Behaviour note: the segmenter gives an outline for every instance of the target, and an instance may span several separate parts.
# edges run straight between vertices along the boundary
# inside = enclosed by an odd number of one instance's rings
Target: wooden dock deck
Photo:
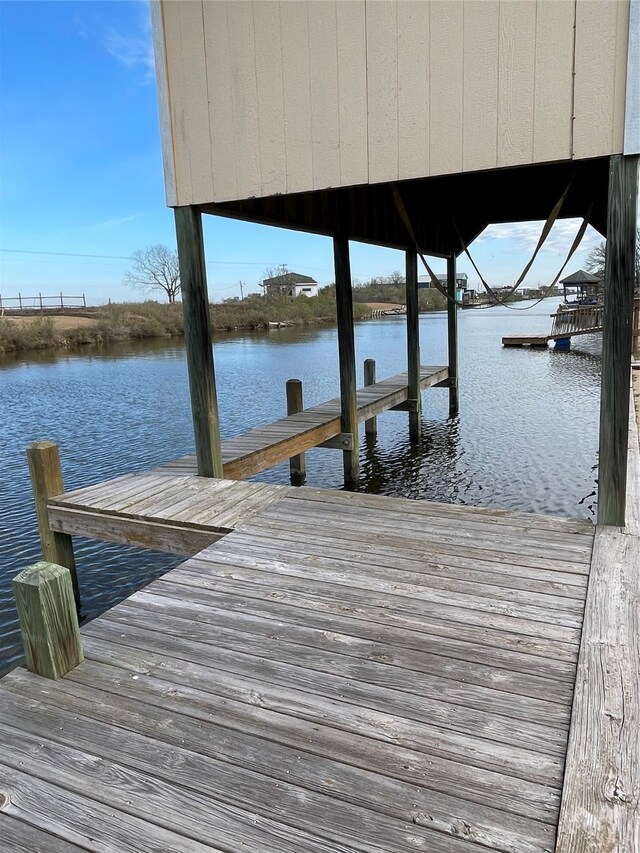
[[[56,683],[17,668],[0,682],[0,725],[4,734],[0,767],[0,831],[9,850],[72,851],[255,851],[330,853],[421,850],[437,853],[551,853],[554,847],[593,533],[590,524],[543,517],[304,488],[284,490],[243,525],[82,629],[85,661]],[[229,483],[222,490],[228,494],[249,484]]]
[[[341,434],[340,401],[338,397],[232,438],[223,441],[221,446],[225,477],[231,479],[241,479],[260,472],[337,436]],[[361,423],[385,411],[406,403],[408,399],[408,379],[406,371],[358,390],[356,394],[357,412],[357,422]],[[448,383],[449,371],[445,366],[420,366],[420,390]],[[163,469],[177,473],[196,473],[195,456],[187,456],[162,465]]]

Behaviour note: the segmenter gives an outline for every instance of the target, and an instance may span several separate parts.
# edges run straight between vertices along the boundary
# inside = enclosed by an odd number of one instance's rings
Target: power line
[[[122,260],[131,261],[135,259],[131,256],[118,256],[95,254],[90,254],[63,252],[32,250],[24,250],[5,248],[0,248],[0,252],[16,254],[41,255],[65,257],[72,257],[96,259]],[[243,260],[233,261],[224,261],[208,260],[205,265],[220,265],[243,266],[250,265],[266,267],[275,266],[273,262],[251,262]],[[329,268],[316,268],[305,265],[306,268],[318,271],[326,272]]]

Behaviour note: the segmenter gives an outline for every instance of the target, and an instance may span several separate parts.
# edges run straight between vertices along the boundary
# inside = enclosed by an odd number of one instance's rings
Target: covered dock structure
[[[635,0],[552,2],[545,0],[209,2],[205,0],[158,0],[152,6],[167,202],[175,211],[196,459],[65,493],[55,446],[45,442],[29,449],[44,559],[14,581],[28,665],[0,680],[0,834],[9,851],[220,851],[504,853],[630,853],[640,835],[640,684],[640,449],[630,393],[634,264],[640,142],[640,4]],[[489,223],[570,218],[586,221],[607,238],[597,523],[359,494],[359,422],[397,404],[408,412],[411,437],[419,436],[422,388],[445,383],[453,417],[458,410],[456,259]],[[325,235],[333,241],[341,393],[320,425],[291,390],[290,411],[250,463],[266,465],[264,452],[295,459],[311,445],[297,439],[306,434],[343,454],[345,491],[246,483],[227,466],[249,452],[255,434],[232,450],[221,443],[202,224],[205,216],[229,217]],[[352,240],[401,249],[406,260],[407,374],[357,387],[349,245]],[[72,534],[126,541],[184,554],[187,562],[79,630],[74,602]],[[447,259],[448,364],[421,366],[417,300],[419,261],[428,254]]]

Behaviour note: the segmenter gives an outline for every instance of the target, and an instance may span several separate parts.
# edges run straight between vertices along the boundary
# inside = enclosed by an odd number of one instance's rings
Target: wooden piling
[[[291,379],[286,382],[287,415],[293,415],[303,411],[303,392],[301,380],[295,379]],[[291,484],[295,486],[299,486],[303,485],[306,479],[306,473],[305,454],[302,453],[291,457],[289,461],[290,467],[290,476]]]
[[[610,159],[604,293],[598,488],[598,524],[621,526],[625,525],[630,373],[634,298],[637,200],[638,190],[638,156],[613,155]]]
[[[449,417],[457,416],[459,409],[458,382],[458,342],[456,292],[456,257],[453,252],[447,259],[447,292],[449,297],[447,306],[448,318],[448,355],[449,377]]]
[[[198,472],[200,476],[223,477],[223,470],[213,356],[210,327],[209,309],[201,216],[200,211],[191,205],[174,209],[180,270],[184,329]]]
[[[13,585],[27,667],[30,671],[47,678],[58,679],[82,662],[83,656],[73,591],[71,574],[68,568],[49,562],[42,561],[26,569],[14,578]]]
[[[364,362],[364,385],[367,386],[372,385],[376,383],[376,363],[374,359],[366,359]],[[365,434],[374,437],[377,435],[377,418],[373,417],[365,421]]]
[[[420,365],[419,326],[418,288],[418,273],[417,254],[415,250],[406,250],[406,316],[407,338],[408,392],[408,401],[410,405],[409,416],[409,432],[411,442],[417,442],[420,438],[421,407]]]
[[[71,535],[52,531],[49,524],[49,518],[47,505],[50,498],[64,494],[64,486],[58,445],[49,441],[41,441],[28,446],[26,452],[30,474],[42,554],[45,561],[63,566],[69,570],[76,607],[80,613],[80,594]]]
[[[359,460],[356,385],[355,349],[352,292],[348,238],[343,235],[334,237],[334,256],[336,287],[336,302],[340,380],[342,432],[353,434],[352,449],[343,451],[344,480],[346,488],[356,488],[359,482]]]

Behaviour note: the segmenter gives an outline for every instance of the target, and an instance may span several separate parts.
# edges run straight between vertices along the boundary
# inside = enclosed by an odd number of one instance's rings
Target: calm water
[[[460,370],[460,416],[448,419],[448,391],[437,388],[424,393],[423,439],[419,448],[409,446],[406,414],[390,412],[379,417],[377,442],[361,444],[362,489],[386,494],[590,518],[594,516],[600,364],[598,338],[579,338],[580,351],[502,350],[502,334],[547,332],[554,303],[548,301],[524,313],[502,308],[459,312]],[[10,578],[40,557],[24,449],[33,440],[50,439],[59,443],[67,489],[138,470],[193,451],[184,347],[179,343],[107,347],[97,352],[0,358],[0,447],[3,453],[0,486],[0,669],[20,656]],[[335,328],[287,329],[226,337],[216,342],[216,367],[223,438],[284,415],[285,381],[294,376],[304,381],[305,404],[312,405],[338,394],[338,365]],[[76,548],[84,617],[96,615],[179,562],[174,556],[77,539]],[[404,317],[359,323],[355,332],[361,384],[363,359],[376,358],[379,378],[406,369]],[[422,364],[446,364],[446,315],[434,314],[421,317]],[[341,454],[317,449],[307,454],[308,484],[341,487]],[[289,482],[286,463],[255,478],[282,483]]]

